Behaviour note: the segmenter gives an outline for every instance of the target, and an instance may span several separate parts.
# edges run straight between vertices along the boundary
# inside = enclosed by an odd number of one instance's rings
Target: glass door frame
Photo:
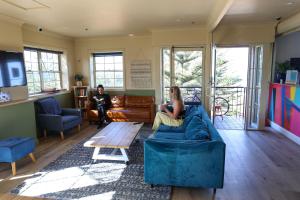
[[[211,105],[212,106],[211,108],[212,114],[211,114],[213,125],[215,122],[215,104],[216,95],[215,91],[217,86],[216,85],[216,69],[217,49],[220,48],[243,48],[248,48],[248,58],[247,77],[247,85],[246,94],[244,105],[245,103],[244,111],[245,109],[245,117],[243,127],[245,128],[242,130],[246,130],[246,126],[247,108],[246,110],[248,99],[248,87],[249,71],[251,63],[251,45],[221,45],[215,44],[212,49],[212,70],[211,77],[212,75],[211,88],[211,95],[210,99],[212,100]]]
[[[205,100],[204,96],[205,92],[204,90],[205,86],[205,60],[205,47],[204,45],[190,46],[183,46],[177,45],[175,46],[164,46],[160,47],[160,61],[161,69],[160,67],[161,73],[161,89],[160,87],[161,93],[161,103],[164,103],[165,90],[164,77],[164,70],[163,51],[165,49],[169,49],[170,51],[170,87],[175,85],[175,59],[175,53],[176,49],[197,50],[201,51],[202,53],[202,61],[201,59],[202,64],[202,68],[201,93],[201,100],[202,104],[203,104]]]
[[[262,76],[263,64],[264,60],[263,45],[252,45],[250,46],[249,61],[248,75],[247,82],[247,90],[246,107],[245,126],[245,130],[258,130],[259,128],[260,114],[259,116],[260,110],[260,101],[262,86]],[[257,106],[256,119],[256,126],[251,126],[255,123],[252,123],[252,122],[255,106]],[[258,97],[257,96],[258,103],[255,102],[256,98],[255,97],[257,90],[257,80],[258,78],[260,79],[258,83],[259,83],[259,88],[258,90],[260,90]],[[260,49],[261,56],[261,60],[258,60],[258,49]],[[258,61],[262,62],[260,67],[259,67]],[[259,69],[260,71],[259,77],[258,76],[257,72],[258,72]]]

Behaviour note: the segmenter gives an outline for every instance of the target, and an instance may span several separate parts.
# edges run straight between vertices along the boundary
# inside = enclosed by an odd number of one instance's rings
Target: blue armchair
[[[64,131],[65,131],[72,128],[76,126],[78,127],[78,131],[80,131],[80,125],[82,121],[81,113],[80,109],[62,108],[60,106],[58,102],[55,98],[51,97],[39,100],[36,102],[37,106],[37,117],[38,127],[42,130],[44,131],[44,136],[47,137],[47,131],[56,131],[60,132],[61,138],[62,139],[64,139]]]
[[[187,115],[182,126],[178,127],[168,127],[162,124],[157,131],[145,141],[144,150],[144,179],[146,183],[150,184],[167,185],[189,187],[215,188],[223,188],[225,156],[225,144],[216,129],[215,129],[202,106],[197,107],[193,106],[193,110],[190,110]],[[190,134],[195,132],[196,134],[202,131],[201,128],[197,130],[194,119],[203,120],[209,137],[209,139],[205,138],[200,139]],[[201,138],[201,134],[197,135]]]

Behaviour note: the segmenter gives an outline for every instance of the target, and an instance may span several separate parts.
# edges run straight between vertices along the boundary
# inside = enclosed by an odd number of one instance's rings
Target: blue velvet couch
[[[202,106],[187,106],[186,114],[183,125],[179,127],[170,127],[165,125],[161,125],[158,130],[147,139],[144,144],[144,181],[149,184],[178,186],[189,187],[215,188],[223,188],[225,156],[225,144],[217,131],[214,127]],[[205,126],[203,129],[207,130],[208,137],[203,137],[202,128],[193,122],[200,120],[201,124]]]
[[[51,97],[50,97],[48,98],[47,98],[36,101],[37,109],[37,118],[38,126],[40,130],[44,130],[44,135],[46,138],[47,132],[48,131],[55,131],[60,132],[61,138],[62,139],[64,139],[64,131],[73,128],[77,126],[79,131],[80,131],[80,125],[82,122],[81,112],[80,109],[65,108],[61,108],[58,102],[55,98]]]

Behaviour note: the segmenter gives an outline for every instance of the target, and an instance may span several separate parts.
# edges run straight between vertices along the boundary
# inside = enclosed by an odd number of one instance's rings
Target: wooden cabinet
[[[84,115],[83,116],[85,119],[86,117],[86,111],[88,104],[88,86],[73,86],[74,97],[75,107],[81,109]]]

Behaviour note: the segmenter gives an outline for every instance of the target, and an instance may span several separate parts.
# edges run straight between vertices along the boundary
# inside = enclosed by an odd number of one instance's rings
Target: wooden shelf
[[[82,110],[84,114],[84,118],[86,118],[87,115],[86,114],[88,103],[88,90],[89,86],[73,86],[74,97],[75,107]]]

